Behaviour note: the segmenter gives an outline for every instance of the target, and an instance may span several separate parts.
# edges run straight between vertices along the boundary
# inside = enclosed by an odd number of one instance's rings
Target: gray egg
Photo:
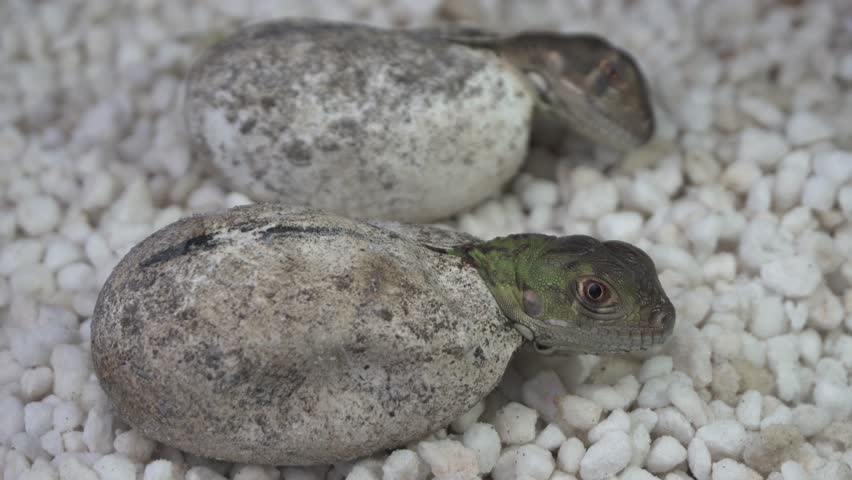
[[[98,378],[122,418],[150,438],[198,455],[236,462],[284,465],[322,464],[347,460],[403,445],[449,424],[494,388],[523,339],[509,324],[478,274],[456,257],[438,253],[422,245],[469,243],[474,238],[429,227],[358,221],[305,208],[260,204],[187,218],[161,229],[132,249],[117,266],[101,291],[92,321],[92,354]]]
[[[422,222],[448,217],[496,193],[519,169],[526,154],[532,114],[537,95],[517,68],[492,52],[400,30],[385,30],[359,25],[292,18],[248,26],[208,50],[195,62],[186,82],[185,115],[195,156],[211,163],[229,186],[257,200],[307,205],[350,216]]]

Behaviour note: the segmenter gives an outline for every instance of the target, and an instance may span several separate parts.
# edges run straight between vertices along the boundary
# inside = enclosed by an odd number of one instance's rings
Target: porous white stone
[[[748,467],[730,458],[723,458],[712,465],[712,480],[762,480],[761,475]]]
[[[837,185],[842,185],[852,178],[852,152],[840,150],[831,150],[833,151],[822,152],[815,155],[813,161],[813,168],[816,175],[830,180]]]
[[[479,469],[480,473],[489,473],[496,463],[500,453],[501,441],[498,434],[492,425],[481,423],[476,423],[464,432],[462,439],[462,443],[468,448],[475,452],[478,460]]]
[[[669,404],[668,388],[671,381],[670,377],[667,375],[653,377],[647,380],[643,385],[637,398],[637,403],[640,407],[647,408],[658,408],[663,407]]]
[[[543,429],[537,435],[534,443],[543,448],[550,451],[558,449],[567,438],[560,427],[553,423],[550,423]]]
[[[669,471],[682,462],[687,459],[687,449],[682,446],[676,439],[670,436],[663,436],[654,440],[649,453],[646,464],[649,471],[655,473],[663,473]]]
[[[50,363],[54,373],[54,391],[56,395],[63,399],[69,400],[73,399],[81,393],[84,384],[90,372],[88,354],[79,347],[75,345],[57,345],[53,350],[50,356]]]
[[[693,388],[689,386],[677,384],[672,384],[669,389],[669,398],[672,404],[685,415],[692,425],[697,428],[706,424],[708,420],[705,410],[705,405]]]
[[[28,370],[23,373],[20,380],[21,388],[22,393],[27,400],[35,400],[40,399],[50,392],[53,384],[54,375],[52,370],[48,367],[38,367]]]
[[[424,480],[428,477],[430,470],[428,466],[414,451],[407,449],[399,449],[393,451],[387,458],[382,466],[383,480]],[[284,475],[288,479],[292,477]],[[499,454],[499,445],[498,450],[497,454]]]
[[[109,454],[97,460],[92,466],[94,471],[98,473],[101,478],[107,478],[117,480],[136,480],[136,467],[133,462],[123,455],[117,454]],[[186,478],[190,478],[188,474]]]
[[[428,441],[420,442],[417,446],[417,451],[420,456],[429,466],[433,475],[438,479],[472,478],[478,474],[480,470],[477,455],[474,451],[466,447],[459,441],[447,440]]]
[[[558,415],[558,400],[567,393],[558,375],[553,370],[545,370],[540,372],[525,382],[522,387],[522,397],[525,404],[537,410],[545,421],[553,421],[557,419]]]
[[[520,478],[525,478],[537,480],[547,480],[554,471],[555,463],[551,454],[547,451],[535,445],[525,445],[518,447],[510,447],[502,452],[491,474],[494,480],[510,480]]]
[[[722,185],[738,193],[746,193],[761,177],[762,173],[759,165],[751,161],[741,160],[732,163],[725,168],[719,180]]]
[[[97,408],[89,412],[83,428],[83,439],[90,452],[101,453],[109,453],[113,447],[113,418],[111,414],[103,408]]]
[[[578,385],[576,389],[576,393],[596,403],[606,410],[624,409],[635,400],[639,392],[639,382],[631,375],[622,378],[614,385],[602,385],[598,384],[584,385]]]
[[[786,330],[787,320],[781,298],[777,296],[767,296],[760,299],[756,305],[755,312],[753,316],[750,330],[758,338],[765,339],[782,334]]]
[[[838,188],[836,184],[830,179],[820,176],[811,176],[805,182],[802,194],[802,205],[817,211],[826,211],[832,208],[835,202]]]
[[[557,467],[562,471],[572,474],[576,474],[579,470],[581,461],[585,454],[586,450],[584,444],[577,437],[573,437],[566,440],[560,447],[557,456]]]
[[[711,423],[700,428],[696,432],[696,438],[700,438],[705,444],[710,452],[716,456],[725,457],[738,458],[747,439],[745,428],[739,422],[730,420],[724,420]]]
[[[7,394],[0,394],[0,411],[5,412],[0,417],[0,442],[6,444],[14,434],[24,430],[24,404],[17,397]]]
[[[657,355],[646,360],[639,371],[638,376],[639,382],[645,383],[648,379],[667,375],[672,372],[673,366],[672,357],[667,355]]]
[[[597,442],[609,433],[616,431],[628,432],[630,428],[630,417],[622,409],[618,409],[611,412],[609,416],[591,429],[588,433],[589,442]]]
[[[580,463],[580,476],[585,480],[603,480],[617,474],[627,466],[631,459],[631,441],[627,433],[623,431],[611,431],[605,435],[599,441],[588,448]]]
[[[595,426],[598,422],[602,414],[603,410],[600,406],[593,402],[581,397],[572,395],[567,395],[559,399],[559,410],[562,420],[568,425],[579,430],[586,431]]]
[[[61,480],[99,480],[98,474],[76,456],[67,455],[69,456],[63,456],[59,462],[59,474]],[[143,480],[173,480],[175,477],[153,476],[147,477]]]
[[[776,163],[789,151],[789,146],[786,140],[782,136],[770,131],[754,128],[747,128],[741,133],[738,154],[738,158],[743,161],[753,162],[763,167],[767,167]]]
[[[782,475],[784,480],[808,480],[809,476],[802,464],[792,460],[788,460],[781,465],[780,472]]]
[[[558,193],[558,189],[555,183],[551,181],[540,179],[534,179],[526,183],[521,194],[521,199],[526,206],[531,207],[542,206],[551,207],[557,204],[559,198]]]
[[[852,402],[849,401],[852,396],[852,388],[847,385],[840,385],[827,381],[820,381],[815,384],[813,391],[813,397],[817,406],[826,410],[832,417],[836,421],[849,418],[852,413]]]
[[[54,271],[82,258],[82,251],[79,246],[69,240],[59,240],[49,244],[45,250],[43,262],[45,266]]]
[[[630,211],[620,211],[618,212],[608,213],[602,216],[597,220],[596,227],[598,233],[602,238],[632,242],[637,239],[641,230],[643,223],[643,218],[639,213]],[[849,194],[850,209],[852,212],[852,190]]]
[[[186,472],[185,480],[226,480],[226,477],[207,467],[203,466],[194,466]],[[350,477],[356,480],[364,480],[366,477],[360,477],[354,474]],[[353,469],[353,474],[358,467],[358,466]]]
[[[53,404],[43,402],[28,402],[24,408],[24,424],[26,433],[32,437],[38,437],[49,431],[52,425]]]
[[[129,430],[119,434],[115,437],[114,444],[115,451],[122,454],[136,462],[142,463],[148,460],[151,456],[155,447],[155,443],[149,439],[143,436],[137,430]]]
[[[16,207],[17,223],[27,235],[34,236],[42,235],[55,229],[61,219],[61,209],[57,201],[50,196],[44,195],[37,195],[20,200]]]
[[[508,444],[521,444],[530,442],[534,440],[536,432],[535,425],[538,418],[538,412],[517,402],[511,402],[498,411],[495,417],[494,426],[502,441]]]
[[[711,455],[703,440],[699,438],[693,438],[689,443],[687,450],[687,459],[690,470],[697,480],[707,480],[710,478],[712,462]]]
[[[66,432],[74,429],[82,424],[84,419],[84,413],[76,401],[64,401],[56,405],[53,411],[53,428],[60,432]]]
[[[821,273],[814,259],[804,256],[793,256],[787,258],[772,260],[761,267],[760,273],[763,283],[769,288],[788,297],[795,298],[805,297],[812,294],[822,279]]]
[[[776,127],[782,124],[784,118],[780,109],[774,104],[762,98],[754,96],[743,96],[739,101],[738,106],[743,112],[762,125],[766,127]]]
[[[231,470],[231,480],[278,480],[280,477],[280,472],[273,467],[265,467],[257,465],[240,465]]]
[[[760,426],[762,405],[762,396],[759,391],[749,390],[742,395],[736,407],[736,414],[737,420],[747,428],[752,429],[756,429]]]
[[[812,112],[801,111],[793,114],[789,119],[786,126],[786,134],[791,143],[795,146],[800,146],[832,138],[835,132],[833,127],[822,117],[817,115]]]

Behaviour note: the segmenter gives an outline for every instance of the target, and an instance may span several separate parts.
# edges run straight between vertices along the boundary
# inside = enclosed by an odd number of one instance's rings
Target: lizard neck
[[[448,253],[462,258],[469,264],[475,267],[504,313],[514,323],[526,324],[526,314],[523,307],[523,292],[525,287],[521,279],[527,277],[527,271],[533,263],[531,259],[538,257],[557,237],[538,234],[518,234],[497,238],[487,241],[464,245],[453,248]]]

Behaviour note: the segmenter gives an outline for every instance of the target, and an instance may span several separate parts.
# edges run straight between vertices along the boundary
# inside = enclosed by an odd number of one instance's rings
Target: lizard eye
[[[605,306],[614,303],[615,299],[610,288],[603,282],[594,278],[587,278],[580,281],[578,285],[581,298],[589,304],[593,306]]]

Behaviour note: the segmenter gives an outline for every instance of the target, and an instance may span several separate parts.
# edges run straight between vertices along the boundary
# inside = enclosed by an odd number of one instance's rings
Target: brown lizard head
[[[592,141],[624,151],[645,144],[654,133],[654,116],[645,79],[636,61],[626,52],[612,45],[602,38],[594,35],[569,35],[547,32],[524,32],[501,40],[495,49],[509,61],[525,73],[538,92],[540,105],[573,130]]]

